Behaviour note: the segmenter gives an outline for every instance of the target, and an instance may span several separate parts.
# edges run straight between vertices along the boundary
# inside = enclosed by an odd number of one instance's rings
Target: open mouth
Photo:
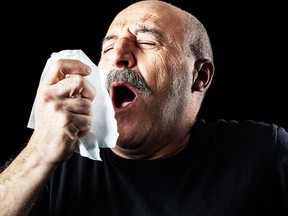
[[[111,92],[114,109],[116,108],[118,109],[126,107],[132,103],[132,102],[136,97],[136,93],[134,89],[129,85],[125,83],[114,83],[112,86],[112,88]]]

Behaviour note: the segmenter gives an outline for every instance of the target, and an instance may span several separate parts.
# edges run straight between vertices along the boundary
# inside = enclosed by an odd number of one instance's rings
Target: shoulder
[[[275,124],[271,124],[263,122],[259,122],[251,120],[240,121],[219,119],[215,121],[211,122],[206,121],[202,119],[195,124],[196,130],[200,131],[203,136],[209,137],[215,141],[212,142],[223,143],[233,143],[233,145],[237,144],[242,146],[245,145],[253,146],[257,146],[261,148],[268,148],[274,151],[275,146],[283,146],[287,148],[288,144],[288,133],[284,128],[279,126]]]
[[[277,167],[282,167],[281,169],[288,166],[288,134],[285,129],[274,124],[270,124],[262,122],[257,122],[249,120],[240,122],[234,120],[228,121],[220,119],[213,122],[209,122],[202,120],[196,122],[191,132],[191,143],[195,143],[199,146],[200,152],[204,153],[205,157],[212,157],[214,162],[215,161],[220,158],[224,162],[225,158],[232,163],[231,161],[236,161],[237,164],[240,161],[248,165],[252,165],[256,167],[274,167],[276,162]]]
[[[263,122],[259,122],[251,120],[240,121],[234,120],[229,120],[229,121],[222,119],[218,119],[212,122],[206,121],[202,119],[195,124],[197,124],[204,129],[209,131],[212,133],[217,133],[223,134],[221,133],[226,133],[226,136],[239,134],[239,132],[242,137],[244,135],[250,137],[265,136],[276,137],[280,136],[281,137],[288,137],[288,133],[287,132],[284,128],[279,126],[275,124],[271,124]]]

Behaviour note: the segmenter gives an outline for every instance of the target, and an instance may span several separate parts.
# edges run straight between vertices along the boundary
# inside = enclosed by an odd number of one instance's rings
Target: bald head
[[[200,21],[193,15],[187,11],[173,5],[169,3],[164,1],[154,0],[145,0],[143,1],[139,1],[130,5],[119,13],[115,18],[115,20],[124,13],[131,13],[131,10],[135,12],[130,15],[137,17],[140,13],[146,14],[148,10],[149,12],[146,17],[149,18],[149,14],[157,16],[159,18],[159,22],[163,22],[163,26],[165,29],[165,31],[170,31],[175,34],[183,34],[179,36],[182,38],[185,45],[185,40],[189,45],[189,49],[186,51],[190,51],[195,58],[196,59],[207,59],[213,62],[213,53],[210,40],[206,29]]]

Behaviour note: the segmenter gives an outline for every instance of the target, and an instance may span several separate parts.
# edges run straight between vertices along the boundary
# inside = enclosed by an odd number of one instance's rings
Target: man
[[[91,104],[97,93],[91,84],[84,78],[92,71],[88,66],[77,60],[60,60],[51,67],[38,88],[35,112],[35,129],[26,147],[0,175],[0,207],[1,215],[72,215],[78,213],[84,215],[222,215],[287,215],[288,201],[288,154],[288,134],[283,128],[272,125],[250,121],[243,122],[219,120],[211,124],[196,118],[203,99],[211,83],[214,72],[213,56],[209,39],[204,27],[195,17],[167,3],[160,1],[141,1],[127,7],[118,14],[111,24],[104,39],[99,67],[108,72],[107,87],[114,107],[119,135],[115,148],[101,148],[101,161],[94,161],[74,153],[77,146],[77,139],[86,135],[91,127]],[[81,97],[71,97],[80,93]]]

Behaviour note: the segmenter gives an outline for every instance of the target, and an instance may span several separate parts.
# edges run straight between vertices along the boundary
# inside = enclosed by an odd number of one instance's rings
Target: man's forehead
[[[151,24],[156,23],[160,25],[164,23],[168,23],[172,20],[179,15],[179,9],[170,5],[166,3],[155,1],[143,1],[135,3],[134,3],[118,13],[111,24],[112,25],[116,25],[118,29],[122,24],[123,26],[126,24],[132,25],[136,23],[147,23]]]
[[[111,24],[108,30],[108,32],[121,31],[125,31],[129,30],[129,31],[133,32],[139,29],[145,29],[143,28],[151,29],[155,29],[168,31],[169,30],[169,26],[172,25],[175,20],[171,20],[171,15],[167,13],[153,13],[150,11],[140,11],[136,13],[135,11],[128,11],[124,13],[122,13],[117,15]]]

